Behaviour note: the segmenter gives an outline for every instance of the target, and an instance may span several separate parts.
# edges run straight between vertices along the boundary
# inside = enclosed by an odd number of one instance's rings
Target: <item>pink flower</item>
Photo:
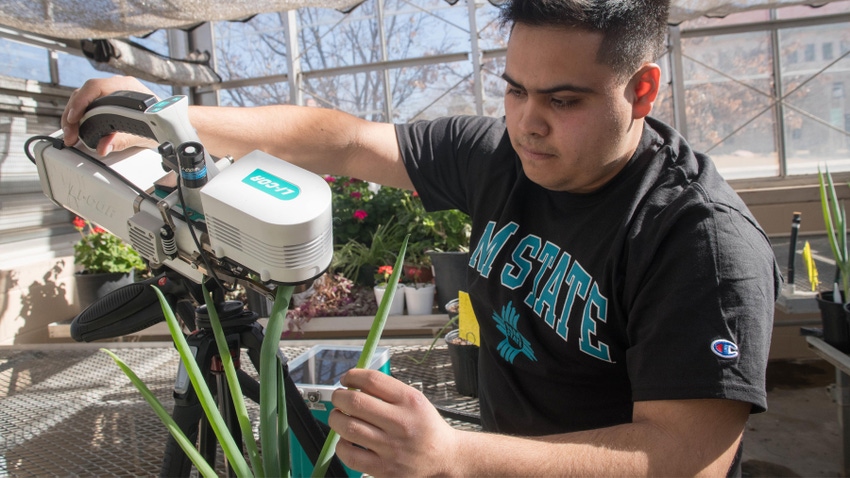
[[[328,183],[333,183],[337,180],[333,176],[327,175],[325,177],[324,175],[324,180]]]
[[[357,199],[361,199],[362,197],[362,193],[358,191],[353,191],[350,193],[350,197]]]
[[[365,219],[368,215],[368,213],[362,209],[358,209],[353,213],[353,217],[358,220],[361,221],[365,220]]]

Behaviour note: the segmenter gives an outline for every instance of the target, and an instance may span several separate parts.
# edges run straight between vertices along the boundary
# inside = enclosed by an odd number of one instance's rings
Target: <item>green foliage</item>
[[[280,286],[277,291],[260,353],[260,446],[255,442],[239,385],[217,312],[208,291],[203,288],[205,302],[209,311],[219,353],[227,376],[232,397],[237,401],[235,409],[243,437],[247,442],[252,469],[245,460],[240,447],[230,433],[174,314],[161,291],[154,287],[171,334],[194,389],[224,453],[237,476],[290,476],[290,454],[289,433],[281,362],[279,357],[280,341],[286,314],[293,292],[293,286]],[[135,373],[112,352],[102,349],[111,356],[145,398],[203,476],[215,476],[214,470],[204,460],[166,410]],[[356,367],[365,368],[371,363],[389,314],[390,305],[396,292],[409,237],[404,237],[396,254],[395,269],[366,339]],[[313,472],[313,476],[324,476],[335,451],[339,437],[332,429],[328,435]]]
[[[848,253],[847,228],[846,213],[843,203],[839,204],[838,197],[830,174],[827,167],[825,174],[821,172],[819,167],[818,171],[821,203],[823,215],[831,250],[842,281],[842,289],[844,300],[850,299],[850,253]]]
[[[81,238],[74,246],[74,256],[75,264],[82,266],[84,273],[127,273],[135,269],[143,270],[145,265],[138,253],[116,236],[95,225],[89,223],[78,216],[74,221],[75,228],[80,232]]]
[[[458,209],[427,213],[416,192],[390,187],[370,188],[368,183],[360,180],[342,177],[325,176],[325,180],[330,184],[333,193],[335,260],[335,269],[344,275],[355,280],[361,276],[360,270],[365,267],[372,268],[392,264],[404,236],[408,235],[412,238],[408,248],[406,266],[429,267],[431,263],[426,251],[467,251],[471,229],[470,218]]]

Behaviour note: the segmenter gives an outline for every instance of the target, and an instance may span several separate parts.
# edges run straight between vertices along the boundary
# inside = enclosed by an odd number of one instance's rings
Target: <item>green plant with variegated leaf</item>
[[[292,286],[278,287],[261,349],[260,363],[260,447],[255,441],[244,400],[218,315],[208,291],[204,287],[204,296],[219,353],[221,357],[240,428],[245,441],[251,465],[246,462],[239,447],[228,430],[173,312],[161,292],[155,288],[172,337],[195,390],[225,455],[237,476],[290,476],[289,431],[286,414],[282,364],[279,359],[280,339],[293,290]],[[216,477],[214,469],[208,464],[153,394],[123,361],[111,351],[104,349],[127,375],[166,426],[202,476]],[[357,364],[357,368],[365,368],[372,360],[389,313],[389,307],[395,294],[409,238],[404,239],[397,257],[394,274],[380,305]],[[315,467],[313,476],[324,476],[333,456],[338,436],[331,430]]]
[[[829,169],[824,174],[818,167],[818,172],[820,191],[820,197],[824,221],[830,246],[837,269],[841,278],[841,289],[845,301],[850,297],[850,254],[848,254],[847,227],[846,212],[843,203],[839,203],[838,197]]]

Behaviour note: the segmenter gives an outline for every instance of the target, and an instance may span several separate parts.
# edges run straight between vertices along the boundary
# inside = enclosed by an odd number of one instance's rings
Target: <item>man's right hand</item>
[[[61,126],[63,130],[65,146],[73,146],[78,142],[79,123],[89,105],[96,99],[121,90],[128,90],[154,94],[135,78],[124,76],[115,77],[89,80],[81,87],[73,92],[70,97],[61,119]],[[97,153],[104,156],[113,151],[118,151],[135,146],[153,146],[151,140],[124,133],[115,133],[104,137],[98,142]]]

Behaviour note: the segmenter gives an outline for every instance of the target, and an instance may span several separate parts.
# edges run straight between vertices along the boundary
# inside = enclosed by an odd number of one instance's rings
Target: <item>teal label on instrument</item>
[[[252,173],[245,177],[242,182],[281,200],[291,200],[296,198],[300,193],[300,188],[289,182],[260,169],[255,169]]]

